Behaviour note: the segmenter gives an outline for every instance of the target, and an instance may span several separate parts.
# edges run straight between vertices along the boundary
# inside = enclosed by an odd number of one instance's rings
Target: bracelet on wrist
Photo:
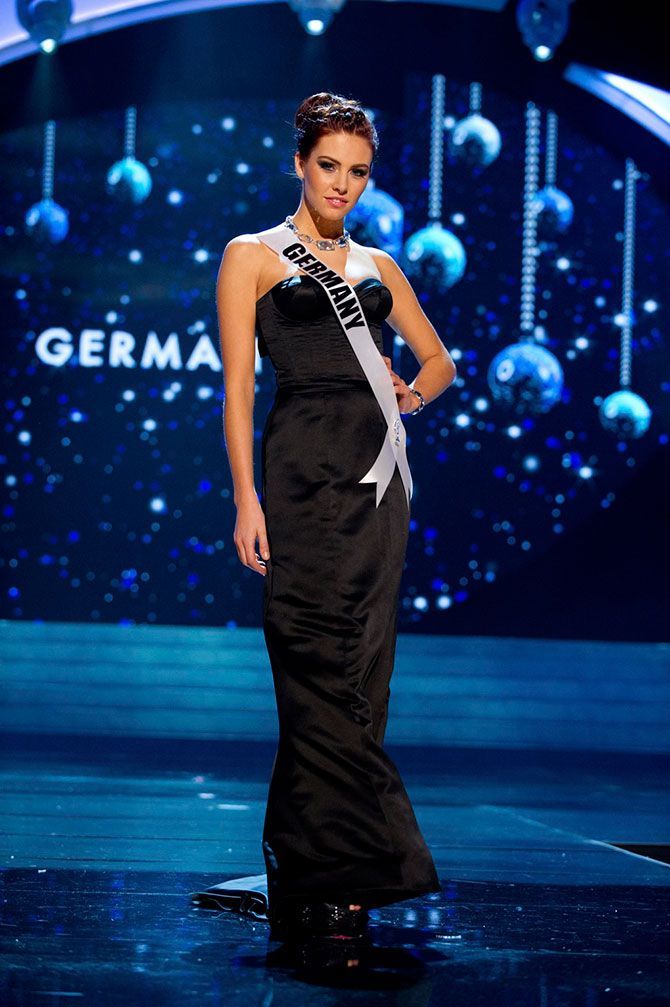
[[[422,411],[426,404],[425,399],[421,392],[417,389],[413,387],[413,382],[407,386],[419,400],[419,404],[416,409],[407,414],[410,415],[415,415]]]

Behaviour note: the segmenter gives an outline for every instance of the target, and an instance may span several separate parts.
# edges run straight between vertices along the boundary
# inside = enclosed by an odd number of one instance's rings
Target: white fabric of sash
[[[413,491],[412,477],[406,453],[406,430],[401,420],[392,378],[371,334],[357,295],[351,285],[310,252],[304,244],[295,238],[295,233],[284,223],[258,235],[259,239],[278,253],[281,258],[305,272],[318,281],[325,290],[336,314],[371,387],[387,423],[387,433],[378,456],[369,471],[360,479],[360,483],[376,482],[376,506],[378,507],[392,478],[397,464],[403,481],[408,509]]]

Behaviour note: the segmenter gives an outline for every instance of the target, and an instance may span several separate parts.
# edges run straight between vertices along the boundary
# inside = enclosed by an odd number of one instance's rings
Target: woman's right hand
[[[233,537],[240,561],[253,570],[265,576],[267,572],[266,564],[261,560],[256,551],[256,540],[258,540],[260,554],[265,560],[269,559],[269,548],[266,529],[265,516],[257,497],[253,497],[237,506],[237,518]]]

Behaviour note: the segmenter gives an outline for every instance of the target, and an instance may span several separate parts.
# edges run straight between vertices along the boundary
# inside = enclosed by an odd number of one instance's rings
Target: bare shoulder
[[[254,291],[261,265],[261,243],[255,234],[245,233],[232,237],[224,247],[219,273],[220,278],[226,276],[230,277],[234,281],[252,284]]]
[[[352,270],[353,274],[357,272],[366,273],[375,272],[379,274],[382,280],[384,279],[381,269],[380,259],[385,253],[371,246],[366,246],[350,239],[351,261],[358,267]]]
[[[256,249],[262,252],[266,251],[267,247],[262,239],[263,236],[277,230],[277,225],[272,226],[261,230],[257,232],[251,232],[238,235],[229,240],[228,245],[250,249]]]
[[[224,250],[224,254],[231,248],[232,254],[239,258],[245,256],[250,259],[256,254],[261,244],[257,234],[250,233],[245,233],[235,236],[230,239],[225,246]]]
[[[245,233],[237,235],[230,239],[224,249],[224,258],[229,261],[234,260],[235,264],[254,272],[257,278],[263,264],[267,259],[269,250],[262,240],[262,235],[275,229],[269,228],[255,233]]]
[[[361,246],[370,256],[377,268],[383,282],[393,290],[394,287],[409,286],[409,283],[404,273],[391,254],[381,249],[370,246]]]

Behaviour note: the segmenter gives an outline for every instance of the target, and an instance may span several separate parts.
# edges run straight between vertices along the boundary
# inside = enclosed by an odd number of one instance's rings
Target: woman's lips
[[[326,197],[327,201],[330,202],[334,206],[339,206],[346,205],[346,200],[335,198],[337,197]]]

